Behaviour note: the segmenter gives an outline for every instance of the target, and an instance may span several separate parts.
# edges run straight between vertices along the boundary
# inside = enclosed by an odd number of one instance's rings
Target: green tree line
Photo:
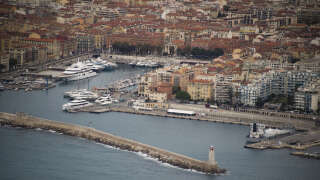
[[[147,55],[151,54],[160,55],[162,54],[162,47],[158,46],[154,46],[152,45],[146,44],[130,45],[129,43],[125,42],[114,42],[112,45],[113,51],[114,51],[121,54],[132,55]]]
[[[211,49],[207,50],[202,48],[196,47],[192,48],[184,48],[182,49],[178,48],[177,52],[178,56],[190,56],[195,58],[207,60],[211,60],[212,59],[220,56],[224,54],[224,53],[223,49],[219,48]]]

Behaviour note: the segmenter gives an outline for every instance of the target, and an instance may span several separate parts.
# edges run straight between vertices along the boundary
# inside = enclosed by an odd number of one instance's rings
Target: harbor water
[[[0,179],[137,179],[141,180],[158,179],[216,179],[227,180],[232,179],[236,180],[275,179],[283,180],[306,179],[319,179],[320,175],[317,171],[320,167],[320,161],[301,158],[289,155],[289,150],[268,150],[262,151],[243,148],[249,128],[245,126],[160,117],[111,112],[102,114],[80,113],[67,113],[62,111],[61,106],[68,101],[63,98],[63,92],[77,88],[83,88],[102,87],[117,80],[129,78],[139,73],[143,73],[147,69],[137,68],[132,68],[128,66],[120,66],[120,68],[114,71],[100,73],[97,77],[87,80],[65,84],[59,84],[54,88],[44,91],[34,91],[30,92],[20,91],[8,91],[0,92],[0,111],[13,113],[18,112],[24,112],[28,114],[57,121],[85,125],[114,134],[192,157],[201,160],[207,160],[209,146],[214,145],[216,152],[216,159],[220,167],[225,168],[229,171],[224,175],[210,175],[184,170],[167,165],[139,154],[120,150],[76,137],[72,137],[41,129],[31,130],[19,128],[5,127],[0,127]]]

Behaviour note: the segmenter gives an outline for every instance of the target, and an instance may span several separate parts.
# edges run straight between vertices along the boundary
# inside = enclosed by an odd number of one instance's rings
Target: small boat
[[[250,131],[247,139],[246,144],[250,144],[260,142],[262,139],[263,141],[264,135],[265,126],[264,124],[256,123],[250,123]]]
[[[146,63],[142,61],[140,61],[136,63],[136,66],[139,67],[145,67]]]
[[[130,66],[135,67],[136,66],[136,62],[134,61],[133,61],[129,63]]]
[[[0,82],[0,91],[3,91],[5,88]]]
[[[264,135],[265,126],[264,124],[256,123],[251,123],[250,125],[250,129],[249,138],[262,138]]]
[[[157,62],[148,62],[144,64],[146,65],[144,66],[151,68],[155,68],[159,66]]]

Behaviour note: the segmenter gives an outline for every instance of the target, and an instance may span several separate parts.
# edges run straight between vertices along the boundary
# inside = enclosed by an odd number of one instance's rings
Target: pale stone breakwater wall
[[[54,121],[44,119],[30,116],[22,113],[12,114],[0,112],[0,125],[8,125],[21,127],[28,128],[39,128],[49,130],[54,130],[61,133],[72,136],[81,137],[86,139],[91,140],[108,145],[125,150],[136,152],[141,152],[148,155],[153,158],[155,158],[162,162],[166,163],[182,168],[187,169],[191,169],[206,173],[214,174],[219,173],[225,173],[226,170],[220,168],[216,165],[210,164],[204,161],[197,160],[189,157],[152,146],[117,136],[88,127]]]

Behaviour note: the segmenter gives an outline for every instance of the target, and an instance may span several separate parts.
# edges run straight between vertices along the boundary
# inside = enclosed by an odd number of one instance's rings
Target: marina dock
[[[216,174],[225,173],[227,170],[219,168],[217,164],[212,164],[206,161],[202,161],[176,153],[172,152],[152,146],[128,139],[117,136],[101,131],[88,127],[54,121],[44,119],[30,116],[22,113],[13,114],[5,113],[0,113],[0,125],[8,125],[21,127],[34,129],[39,128],[47,130],[53,130],[71,136],[80,137],[108,145],[125,150],[136,152],[141,152],[164,163],[166,163],[185,169],[190,169],[210,174]]]
[[[291,152],[290,154],[294,156],[303,157],[303,158],[314,159],[320,160],[320,154],[318,153],[309,153],[303,152],[297,151],[299,152]]]

